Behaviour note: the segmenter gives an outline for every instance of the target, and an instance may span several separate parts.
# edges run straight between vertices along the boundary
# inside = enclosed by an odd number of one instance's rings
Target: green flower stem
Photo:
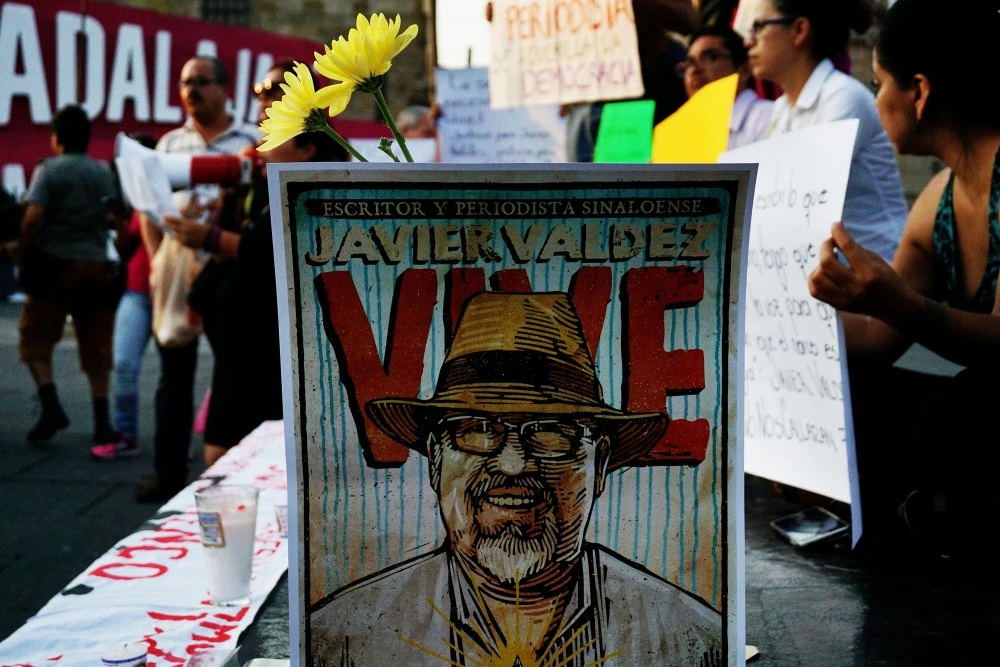
[[[391,143],[387,139],[383,138],[378,147],[378,148],[392,159],[396,163],[401,162],[391,149]]]
[[[321,129],[336,142],[351,154],[360,162],[368,162],[368,160],[362,155],[348,142],[327,123],[324,123]]]
[[[392,132],[397,144],[401,149],[407,161],[411,163],[414,161],[406,145],[405,140],[399,131],[397,126],[389,110],[381,89],[381,87],[374,89],[372,94],[380,111],[388,126]]]

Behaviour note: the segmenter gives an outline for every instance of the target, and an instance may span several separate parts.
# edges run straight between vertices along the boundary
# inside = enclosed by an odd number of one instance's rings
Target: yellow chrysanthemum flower
[[[416,37],[419,28],[414,24],[399,34],[401,20],[399,15],[392,21],[387,20],[381,12],[367,19],[359,13],[357,20],[357,27],[350,30],[347,39],[342,36],[325,48],[325,54],[314,53],[316,70],[331,80],[349,83],[362,89],[377,88],[381,83],[378,79],[390,69],[392,59]]]
[[[328,127],[324,109],[328,110],[329,117],[336,116],[345,110],[355,86],[346,84],[331,85],[315,91],[312,77],[306,65],[301,63],[295,63],[294,72],[285,72],[285,83],[279,84],[285,95],[266,110],[267,119],[261,123],[260,128],[265,134],[264,141],[258,150],[267,152],[303,132],[324,130],[324,125]]]

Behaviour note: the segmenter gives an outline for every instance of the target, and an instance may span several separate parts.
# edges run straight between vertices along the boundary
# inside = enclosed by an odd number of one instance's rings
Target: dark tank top
[[[995,302],[1000,264],[1000,173],[1000,152],[998,152],[993,164],[989,202],[988,230],[989,238],[986,268],[981,282],[971,299],[966,300],[963,294],[962,280],[959,274],[960,264],[957,260],[957,249],[955,235],[955,219],[953,201],[954,173],[950,178],[939,202],[934,225],[933,240],[938,270],[944,281],[944,299],[951,306],[978,313],[988,313],[992,311]]]

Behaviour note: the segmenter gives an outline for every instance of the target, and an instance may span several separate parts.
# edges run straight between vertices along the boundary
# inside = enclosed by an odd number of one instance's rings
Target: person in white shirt
[[[873,94],[859,81],[835,69],[830,59],[844,49],[851,29],[865,31],[872,21],[871,9],[867,0],[846,0],[842,2],[818,2],[814,0],[761,0],[757,6],[746,43],[752,75],[779,84],[785,93],[774,104],[768,136],[794,131],[805,127],[846,119],[858,119],[859,125],[854,148],[842,221],[856,240],[888,261],[893,257],[908,213],[895,154],[875,109]]]
[[[730,122],[729,149],[733,149],[765,138],[769,125],[773,102],[759,97],[753,89],[747,50],[741,37],[727,26],[717,25],[700,29],[692,35],[686,58],[678,67],[683,79],[686,93],[689,98],[707,84],[733,74],[739,75],[736,97]]]
[[[156,398],[156,429],[154,439],[154,462],[155,474],[143,481],[136,490],[136,499],[140,502],[163,503],[186,486],[194,409],[193,394],[199,341],[195,340],[184,345],[157,345],[161,361],[161,371]],[[202,154],[206,153],[233,154],[255,146],[259,136],[255,129],[230,116],[226,111],[229,77],[224,64],[217,57],[195,56],[187,61],[181,71],[179,86],[180,99],[187,117],[185,124],[164,134],[157,144],[157,151],[168,153]],[[177,200],[188,201],[187,211],[209,207],[219,193],[219,186],[205,184],[178,196]],[[141,232],[152,261],[163,239],[163,232],[148,220],[144,220]],[[156,310],[156,297],[154,292],[153,305]]]

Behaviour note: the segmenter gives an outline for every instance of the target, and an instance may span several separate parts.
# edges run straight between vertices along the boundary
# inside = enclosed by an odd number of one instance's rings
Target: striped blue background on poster
[[[365,462],[333,349],[327,337],[312,280],[325,271],[349,271],[368,318],[380,357],[384,359],[394,288],[400,273],[414,266],[410,252],[397,264],[365,264],[359,258],[342,265],[309,266],[299,254],[303,349],[318,350],[318,358],[305,360],[306,414],[320,415],[304,431],[309,453],[307,487],[311,539],[306,557],[310,573],[310,600],[315,601],[361,577],[437,548],[444,536],[425,458],[412,451],[404,466],[387,469],[370,469]],[[705,461],[697,467],[667,466],[625,468],[612,473],[591,517],[587,539],[601,543],[721,609],[723,542],[724,459],[719,426],[726,418],[722,403],[726,306],[717,299],[724,286],[724,257],[714,251],[706,261],[647,261],[642,253],[627,261],[606,263],[613,271],[612,296],[594,362],[608,404],[622,407],[622,330],[620,292],[621,279],[629,269],[645,265],[687,265],[705,273],[705,298],[699,304],[666,312],[664,349],[703,349],[705,358],[705,390],[693,395],[667,397],[666,406],[672,418],[706,419],[713,425]],[[556,224],[596,224],[606,240],[612,223],[624,222],[646,227],[649,218],[617,218],[611,219],[493,220],[493,246],[501,253],[502,261],[459,264],[463,268],[482,267],[488,276],[499,269],[525,269],[535,292],[567,291],[573,274],[584,264],[557,256],[548,262],[516,263],[501,241],[501,225],[516,224],[523,235],[530,225],[541,225],[547,232]],[[428,219],[361,221],[308,216],[301,196],[297,211],[299,248],[312,249],[318,227],[332,227],[335,247],[351,225],[381,225],[393,236],[400,225],[436,224]],[[437,265],[439,291],[425,356],[420,398],[430,398],[446,352],[444,330],[444,279],[448,266]],[[579,189],[578,198],[711,196],[721,200],[723,221],[730,207],[728,192],[714,188],[671,189]],[[357,190],[338,187],[314,191],[309,197],[383,200],[427,198],[427,190]],[[501,199],[504,195],[493,190],[464,189],[460,191],[432,191],[435,198]],[[510,192],[510,198],[559,199],[564,192],[539,190]],[[719,223],[706,247],[726,248],[727,225]],[[447,224],[485,224],[483,220],[447,220]]]

